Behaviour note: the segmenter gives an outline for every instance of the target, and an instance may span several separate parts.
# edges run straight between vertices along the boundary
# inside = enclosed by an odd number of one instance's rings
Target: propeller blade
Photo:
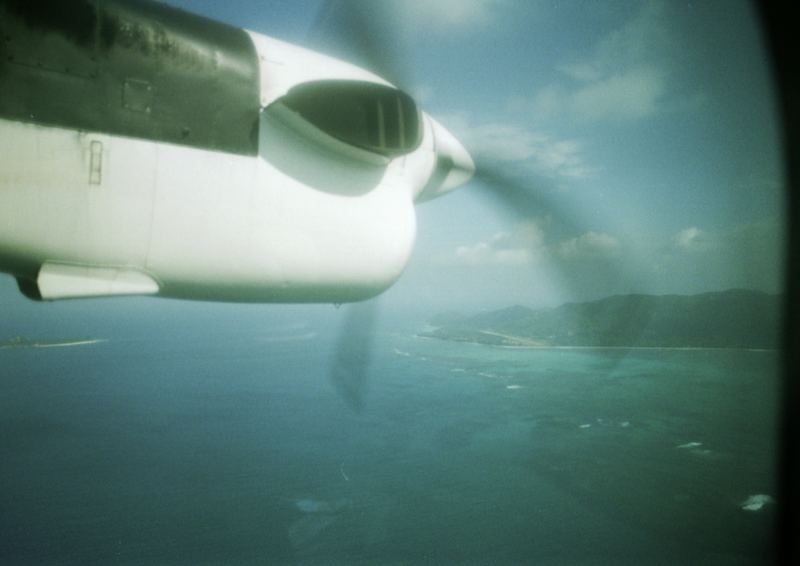
[[[309,31],[306,42],[309,47],[367,69],[401,89],[411,84],[409,71],[398,54],[403,53],[392,15],[393,3],[370,0],[327,0],[322,3],[316,20]],[[338,392],[352,409],[357,412],[363,410],[368,382],[368,376],[374,328],[377,316],[377,302],[373,300],[348,306],[339,333],[331,374],[331,379]]]
[[[539,219],[546,219],[558,230],[567,233],[579,233],[579,219],[575,210],[565,205],[564,195],[558,193],[545,178],[531,174],[522,174],[493,160],[479,156],[475,157],[475,172],[472,178],[478,182],[477,186],[508,214],[520,221]]]
[[[533,175],[524,176],[501,162],[479,156],[475,158],[476,168],[473,178],[477,181],[476,185],[489,195],[496,204],[518,221],[546,221],[550,235],[560,241],[575,239],[587,233],[587,211],[580,209],[579,201],[569,201],[564,194],[559,192],[544,179]],[[592,292],[594,276],[602,272],[617,279],[619,287],[636,290],[638,281],[631,268],[630,257],[610,257],[597,260],[591,267],[591,274],[587,273],[587,266],[580,269],[554,251],[549,266],[560,285],[577,297]],[[635,339],[643,336],[650,322],[650,315],[645,302],[636,303],[626,320],[619,320],[620,330],[624,327],[626,335]],[[611,351],[608,357],[611,369],[628,354],[624,349]],[[616,334],[623,334],[622,329]]]
[[[363,410],[368,382],[369,365],[371,360],[371,356],[374,328],[377,316],[377,301],[373,299],[365,302],[349,305],[340,329],[330,376],[334,386],[345,401],[356,413]]]
[[[394,26],[392,26],[392,3],[363,0],[328,0],[322,4],[318,16],[307,37],[307,44],[313,48],[364,68],[389,81],[401,90],[411,84],[408,69],[398,54],[403,52]]]

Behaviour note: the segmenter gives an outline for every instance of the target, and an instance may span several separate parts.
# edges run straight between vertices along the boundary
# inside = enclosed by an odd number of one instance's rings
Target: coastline
[[[469,344],[498,348],[529,350],[648,350],[671,351],[731,351],[754,352],[781,352],[780,348],[727,347],[719,346],[654,346],[620,345],[616,346],[588,345],[525,344],[525,341],[536,342],[520,337],[507,336],[508,339],[521,341],[517,344],[502,344],[473,340],[441,337],[430,334],[414,334],[417,338]],[[499,333],[486,333],[492,335],[506,337]]]

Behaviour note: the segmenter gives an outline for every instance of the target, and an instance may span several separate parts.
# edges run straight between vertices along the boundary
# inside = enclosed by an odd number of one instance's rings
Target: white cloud
[[[636,68],[622,71],[593,80],[567,86],[556,83],[543,87],[528,103],[518,99],[511,100],[511,109],[530,108],[537,117],[550,118],[565,115],[591,121],[597,121],[611,119],[639,119],[658,112],[660,102],[666,94],[666,83],[664,75],[654,67],[643,66]]]
[[[672,238],[673,247],[685,251],[697,251],[706,248],[709,242],[706,234],[697,227],[688,227],[675,234]]]
[[[358,7],[362,14],[368,14],[367,18],[372,24],[376,22],[392,35],[398,35],[412,41],[422,33],[440,35],[461,35],[491,28],[496,24],[496,15],[506,6],[510,4],[508,0],[438,0],[434,2],[425,0],[362,0]]]
[[[529,221],[515,226],[512,232],[501,232],[496,234],[486,242],[480,242],[473,245],[458,246],[455,251],[455,259],[457,263],[473,266],[519,266],[532,265],[540,261],[546,253],[543,230],[537,223]]]
[[[590,176],[593,171],[584,161],[581,142],[577,140],[563,140],[555,139],[544,133],[513,124],[494,122],[479,124],[472,124],[463,113],[441,117],[441,122],[474,154],[495,162],[515,163],[522,164],[532,172],[550,177],[571,178],[584,178]]]
[[[655,114],[664,106],[669,94],[669,57],[676,43],[667,25],[662,3],[657,2],[644,3],[637,15],[624,25],[604,36],[587,56],[557,66],[562,78],[540,89],[528,102],[528,106],[538,117],[570,116],[589,121],[639,119]],[[511,104],[520,105],[519,100]]]
[[[608,233],[589,231],[577,237],[562,242],[556,245],[555,251],[560,258],[570,259],[608,258],[616,255],[620,247],[620,243],[618,239]]]
[[[780,292],[783,282],[785,260],[784,251],[784,234],[782,220],[775,217],[769,217],[761,220],[710,232],[692,225],[675,233],[664,242],[652,242],[641,251],[654,262],[653,271],[661,284],[666,284],[665,289],[683,289],[679,292],[696,292],[700,290],[732,288],[736,287],[760,289],[772,292]]]
[[[501,232],[486,241],[467,246],[460,246],[454,251],[457,263],[473,266],[515,266],[538,265],[551,259],[574,261],[617,257],[620,247],[620,241],[608,233],[590,231],[573,238],[551,244],[546,243],[545,233],[540,222],[527,222],[515,226],[512,232]]]
[[[438,0],[433,2],[425,0],[410,1],[406,0],[398,0],[395,4],[397,19],[416,32],[420,29],[443,31],[463,31],[472,30],[478,27],[490,27],[494,22],[493,14],[496,10],[506,4],[506,0]]]
[[[503,249],[494,249],[490,244],[484,243],[479,243],[472,246],[461,246],[456,249],[455,255],[459,263],[476,266],[493,265],[518,266],[534,263],[532,253],[528,250],[523,248]]]
[[[643,2],[638,12],[628,21],[599,40],[592,52],[587,57],[561,66],[562,72],[575,80],[591,81],[600,79],[640,65],[646,61],[663,60],[675,46],[675,39],[667,23],[665,6],[663,2]]]
[[[665,93],[665,82],[661,73],[653,68],[642,67],[606,77],[589,83],[573,92],[569,101],[575,114],[589,120],[615,119],[638,119],[655,113],[658,109],[658,104]]]

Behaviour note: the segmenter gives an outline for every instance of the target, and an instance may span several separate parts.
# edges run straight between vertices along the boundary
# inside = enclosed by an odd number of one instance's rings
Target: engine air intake
[[[305,83],[292,88],[282,100],[284,105],[320,130],[344,143],[384,156],[393,157],[409,153],[419,147],[422,131],[419,112],[412,98],[403,92],[391,87],[373,83],[357,81],[324,80]]]

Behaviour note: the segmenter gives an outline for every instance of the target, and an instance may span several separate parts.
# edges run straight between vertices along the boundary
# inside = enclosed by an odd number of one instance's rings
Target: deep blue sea
[[[417,338],[412,324],[381,328],[376,334],[364,409],[356,414],[329,382],[336,328],[283,321],[251,331],[198,328],[127,338],[124,333],[98,344],[57,348],[0,349],[0,564],[757,564],[769,562],[774,519],[778,353],[756,351],[511,349]]]

